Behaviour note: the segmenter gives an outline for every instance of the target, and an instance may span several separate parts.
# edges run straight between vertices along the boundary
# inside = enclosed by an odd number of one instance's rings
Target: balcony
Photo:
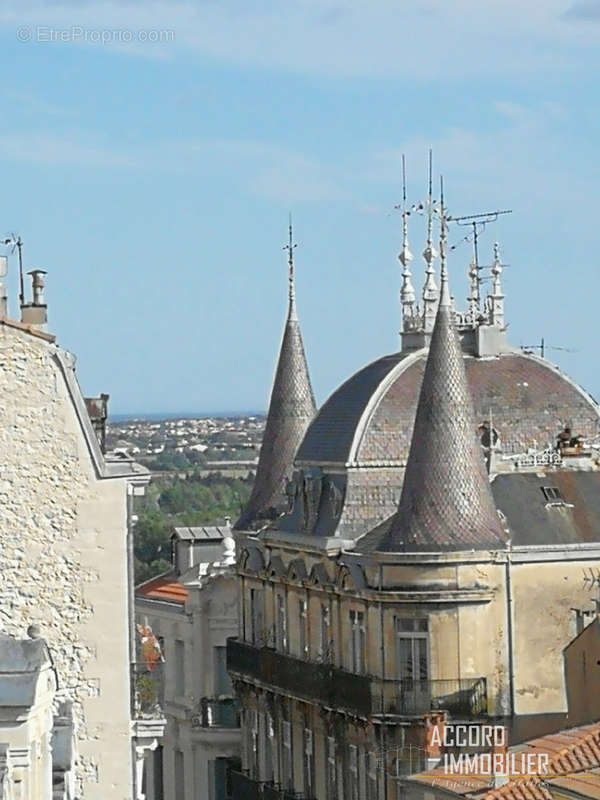
[[[231,796],[232,800],[262,800],[263,796],[260,783],[242,772],[232,770],[230,773]]]
[[[239,702],[234,698],[222,698],[218,699],[204,698],[200,701],[199,708],[199,712],[193,718],[192,723],[193,727],[200,728],[240,728],[239,707]]]
[[[257,647],[231,638],[227,644],[227,666],[229,671],[245,675],[297,697],[318,702],[331,708],[342,708],[363,717],[378,715],[419,716],[431,710],[447,710],[452,718],[475,718],[487,715],[487,691],[485,678],[473,678],[438,680],[384,680],[370,676],[351,673],[331,665],[302,660],[264,647]]]
[[[487,699],[486,678],[449,679],[443,680],[384,680],[373,678],[371,682],[372,704],[372,714],[378,714],[411,716],[423,714],[433,710],[446,710],[452,718],[475,718],[487,715]]]
[[[231,800],[311,800],[303,795],[292,791],[284,789],[279,786],[272,783],[266,783],[251,779],[246,773],[230,771],[230,779],[232,791]]]
[[[151,669],[143,662],[139,662],[132,665],[132,710],[135,718],[163,718],[164,692],[164,662],[157,662]]]
[[[227,645],[227,667],[231,672],[244,674],[296,696],[317,701],[331,708],[343,708],[363,716],[369,715],[371,710],[370,679],[368,676],[350,673],[328,664],[322,664],[303,660],[279,653],[269,648],[258,648],[241,641],[229,639]]]

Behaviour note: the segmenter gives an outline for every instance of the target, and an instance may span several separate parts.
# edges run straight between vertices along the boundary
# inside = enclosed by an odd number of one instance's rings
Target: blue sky
[[[26,266],[46,268],[50,326],[61,344],[77,354],[79,378],[85,393],[110,392],[112,412],[262,409],[266,404],[285,311],[287,214],[291,209],[295,220],[298,306],[312,378],[319,402],[363,363],[397,348],[400,220],[391,210],[400,198],[400,157],[407,153],[410,200],[421,200],[425,190],[427,149],[433,146],[436,170],[444,172],[449,211],[457,215],[508,207],[514,211],[482,236],[482,260],[489,258],[496,235],[508,265],[504,277],[511,342],[517,345],[540,340],[575,351],[550,350],[548,355],[594,394],[600,396],[596,338],[599,279],[598,185],[600,0],[548,0],[537,5],[514,0],[430,0],[408,4],[390,0],[276,0],[193,2],[35,2],[4,0],[0,13],[4,81],[0,87],[1,233],[15,231],[23,237]],[[465,294],[469,244],[455,249],[449,266],[458,306]],[[420,219],[410,229],[412,251],[421,252],[424,233]],[[420,290],[423,269],[416,256],[412,270]]]

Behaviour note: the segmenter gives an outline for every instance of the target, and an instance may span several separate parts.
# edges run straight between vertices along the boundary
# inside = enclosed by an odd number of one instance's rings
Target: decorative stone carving
[[[342,493],[331,479],[329,482],[329,500],[332,518],[336,519],[340,516],[342,509]]]
[[[316,523],[318,516],[322,492],[323,477],[321,469],[317,467],[304,470],[302,474],[303,478],[302,490],[303,510],[303,531],[307,533],[312,533]]]

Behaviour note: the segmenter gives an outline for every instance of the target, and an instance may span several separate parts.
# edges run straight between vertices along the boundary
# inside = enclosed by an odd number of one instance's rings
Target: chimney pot
[[[42,330],[46,330],[47,316],[47,308],[44,296],[44,275],[47,275],[46,270],[36,269],[28,272],[32,279],[32,291],[33,297],[32,302],[23,304],[21,308],[21,318],[22,322]]]
[[[44,286],[44,277],[42,277],[48,273],[44,270],[36,269],[28,272],[28,274],[32,276],[33,306],[41,306],[45,305],[44,294],[43,296]]]

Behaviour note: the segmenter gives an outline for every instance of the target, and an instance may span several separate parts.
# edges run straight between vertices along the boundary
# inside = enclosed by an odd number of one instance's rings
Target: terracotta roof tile
[[[600,722],[589,725],[563,731],[534,739],[508,750],[518,756],[522,753],[548,754],[549,758],[547,774],[541,778],[533,776],[525,778],[513,774],[505,785],[491,790],[489,776],[473,774],[467,775],[447,775],[442,767],[412,776],[411,780],[443,788],[452,793],[463,796],[468,795],[477,797],[481,800],[555,800],[548,786],[568,788],[594,800],[600,800]]]
[[[136,597],[144,598],[154,600],[160,600],[172,603],[185,604],[188,597],[188,590],[177,579],[175,575],[171,572],[156,577],[140,585],[136,589]]]

